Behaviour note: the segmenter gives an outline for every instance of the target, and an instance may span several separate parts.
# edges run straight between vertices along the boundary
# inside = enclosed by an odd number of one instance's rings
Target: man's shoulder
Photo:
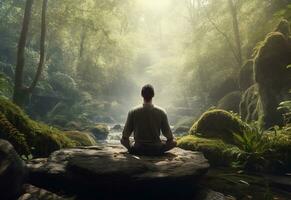
[[[155,105],[154,104],[154,109],[164,114],[166,114],[166,110],[163,108],[159,106]]]
[[[132,113],[137,112],[144,109],[144,106],[142,105],[138,105],[134,107],[128,112]],[[166,114],[166,110],[163,108],[159,106],[155,105],[153,105],[153,108],[154,110],[163,114]]]
[[[138,105],[136,106],[135,106],[128,112],[132,113],[142,109],[144,107],[142,105]]]

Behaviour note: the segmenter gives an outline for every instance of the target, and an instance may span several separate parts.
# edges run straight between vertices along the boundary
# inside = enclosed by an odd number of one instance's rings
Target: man
[[[168,151],[176,146],[176,141],[175,141],[168,122],[167,116],[164,110],[152,104],[152,99],[154,96],[154,90],[153,86],[149,85],[145,85],[142,89],[141,94],[144,101],[143,105],[136,108],[130,111],[122,134],[121,144],[127,148],[130,153],[140,155],[160,155]],[[167,142],[162,142],[160,138],[160,132],[167,138]],[[133,132],[135,142],[131,145],[129,138]]]

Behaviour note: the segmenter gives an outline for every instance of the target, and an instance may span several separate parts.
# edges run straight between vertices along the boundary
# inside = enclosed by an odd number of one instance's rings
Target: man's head
[[[152,85],[148,84],[144,86],[143,87],[141,93],[142,97],[143,97],[145,102],[150,102],[154,96],[154,89]]]

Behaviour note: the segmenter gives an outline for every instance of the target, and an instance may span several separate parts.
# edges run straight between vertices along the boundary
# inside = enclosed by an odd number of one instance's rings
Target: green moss
[[[201,151],[209,161],[212,167],[213,166],[227,166],[231,165],[232,162],[236,156],[233,152],[236,152],[234,151],[233,150],[234,146],[226,144],[221,140],[218,140],[201,138],[191,135],[186,135],[188,136],[181,137],[177,142],[179,147],[186,150],[197,151]]]
[[[215,109],[206,112],[202,115],[198,121],[194,123],[194,124],[190,130],[190,134],[195,135],[193,134],[198,135],[205,138],[214,138],[221,139],[226,142],[229,143],[234,143],[233,138],[233,133],[242,134],[243,134],[246,124],[240,119],[238,115],[219,109]]]
[[[30,151],[24,135],[25,134],[20,133],[7,119],[0,111],[0,128],[1,126],[0,133],[0,138],[10,141],[10,142],[15,148],[17,152],[21,152],[23,156],[24,155],[29,155],[30,153]]]
[[[283,113],[277,109],[279,103],[287,99],[288,99],[288,91],[291,87],[291,70],[288,70],[287,67],[291,62],[291,47],[289,43],[287,38],[282,33],[278,32],[273,32],[268,34],[264,41],[261,43],[255,58],[255,79],[258,84],[260,98],[262,105],[262,123],[266,129],[275,125],[283,125]]]
[[[109,129],[107,125],[105,124],[98,124],[93,127],[89,128],[90,132],[92,132],[92,133],[96,138],[101,140],[106,139],[109,133]]]
[[[226,95],[220,100],[219,101],[217,105],[217,108],[225,110],[230,111],[237,113],[239,113],[239,106],[241,98],[241,92],[239,91],[235,91]]]
[[[8,100],[0,98],[0,111],[14,128],[14,129],[21,133],[24,137],[27,144],[30,148],[32,155],[36,157],[47,156],[52,152],[61,148],[67,147],[71,147],[75,145],[73,141],[68,138],[59,130],[41,123],[35,121],[31,119],[17,106]],[[7,132],[6,135],[13,135],[13,132]],[[25,151],[20,150],[19,154],[25,154]],[[15,147],[17,149],[21,147]]]
[[[90,134],[90,133],[75,131],[68,131],[64,132],[65,135],[66,136],[72,140],[76,143],[76,146],[92,146],[97,144],[94,138],[95,137]]]
[[[289,127],[284,127],[284,128],[266,133],[264,136],[265,143],[268,143],[270,147],[271,151],[267,152],[265,156],[268,161],[268,171],[279,173],[283,174],[290,171],[291,167],[291,128]]]

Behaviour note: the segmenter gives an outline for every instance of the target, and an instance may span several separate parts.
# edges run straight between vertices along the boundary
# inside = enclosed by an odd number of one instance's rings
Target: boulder
[[[123,129],[123,127],[119,124],[115,124],[117,125],[114,125],[111,129],[115,131],[122,131]]]
[[[77,146],[91,146],[96,145],[96,140],[95,136],[91,133],[90,132],[72,131],[64,131],[64,135],[73,141],[76,145]]]
[[[93,126],[95,127],[89,128],[90,132],[94,135],[97,140],[105,140],[107,137],[109,133],[109,129],[107,125],[105,124],[96,124],[98,125]]]
[[[219,101],[217,105],[217,108],[229,111],[232,111],[236,113],[239,113],[239,106],[241,98],[241,92],[239,91],[235,91],[226,95],[221,99]]]
[[[12,200],[16,198],[17,198],[21,191],[23,183],[24,183],[26,176],[26,171],[25,164],[18,155],[12,145],[8,142],[4,140],[0,140],[0,198],[4,200]]]
[[[284,19],[282,19],[277,26],[275,30],[275,32],[279,32],[283,34],[287,37],[289,37],[290,33],[291,33],[290,28],[290,24],[288,20]]]
[[[277,109],[280,103],[280,102],[291,99],[289,92],[290,87],[291,89],[291,70],[286,67],[291,64],[291,46],[289,42],[287,37],[283,34],[279,32],[273,32],[268,34],[264,41],[262,42],[260,47],[255,58],[255,81],[257,82],[259,91],[260,98],[262,105],[263,116],[261,121],[266,129],[275,125],[283,125],[283,113]]]
[[[224,142],[232,144],[234,143],[233,134],[234,133],[239,134],[243,134],[245,129],[246,125],[240,118],[238,115],[224,110],[218,109],[215,109],[207,111],[206,112],[202,114],[198,121],[196,121],[190,130],[190,134],[194,135],[198,135],[199,137],[210,138],[222,139]]]
[[[234,150],[239,148],[232,145],[224,143],[222,140],[212,139],[201,138],[193,135],[187,135],[178,139],[177,143],[178,147],[179,147],[186,150],[197,151],[202,152],[212,167],[227,167],[231,166],[232,162],[236,160],[236,155]]]
[[[158,197],[162,199],[175,196],[182,198],[188,195],[199,181],[199,178],[203,176],[207,171],[209,167],[208,161],[204,157],[202,153],[183,150],[179,148],[175,148],[164,155],[159,157],[135,156],[127,153],[125,149],[118,145],[98,145],[100,146],[65,149],[54,152],[48,159],[40,159],[32,160],[27,164],[30,172],[30,182],[36,186],[54,191],[63,191],[69,194],[77,195],[81,199],[125,199],[135,199],[138,197],[143,199]]]
[[[223,80],[215,85],[209,92],[209,100],[210,98],[211,102],[216,103],[223,97],[227,94],[231,92],[239,90],[239,88],[237,78],[233,77],[228,77]]]
[[[10,101],[6,99],[0,97],[0,138],[7,140],[12,144],[19,155],[25,155],[27,156],[31,154],[35,157],[41,157],[48,156],[52,152],[59,149],[74,146],[74,142],[65,136],[62,131],[37,121],[32,120],[22,109]]]

